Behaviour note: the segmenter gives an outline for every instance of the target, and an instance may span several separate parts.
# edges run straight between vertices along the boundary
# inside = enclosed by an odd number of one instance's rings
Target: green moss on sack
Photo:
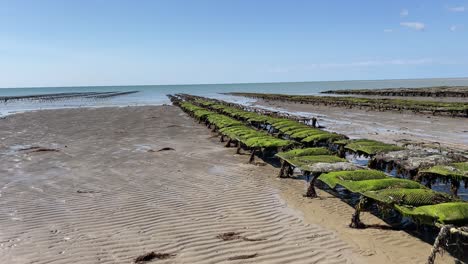
[[[314,148],[294,149],[286,152],[282,152],[275,155],[280,158],[285,160],[297,157],[304,156],[323,155],[329,155],[333,153],[327,149],[322,147],[320,148]]]
[[[468,162],[462,162],[458,163],[452,163],[448,165],[440,165],[432,167],[428,169],[421,170],[419,173],[423,176],[449,177],[451,178],[458,179],[468,178]]]
[[[317,129],[312,128],[308,127],[310,128],[306,128],[292,132],[291,134],[290,132],[290,137],[296,139],[301,140],[306,138],[310,136],[324,134],[324,133],[324,131]],[[325,133],[329,133],[327,132],[325,132]]]
[[[264,148],[272,148],[283,147],[291,144],[292,142],[291,141],[279,139],[271,137],[257,137],[255,138],[249,138],[244,140],[243,143],[248,147],[253,148],[257,147]]]
[[[438,192],[433,191],[429,189],[406,189],[402,188],[400,189],[387,189],[376,191],[372,191],[364,192],[363,195],[367,197],[382,203],[389,205],[397,204],[400,205],[417,206],[437,204],[439,203],[451,201],[451,199],[448,195]]]
[[[388,144],[381,142],[373,140],[365,139],[359,139],[355,140],[352,140],[348,142],[345,146],[345,148],[352,151],[357,153],[361,153],[369,155],[374,155],[378,153],[394,151],[405,149],[403,148],[392,144]]]
[[[416,182],[408,180],[392,178],[379,171],[369,170],[358,170],[344,159],[331,155],[330,151],[324,148],[306,148],[293,150],[275,155],[304,171],[322,173],[328,171],[334,171],[321,175],[318,179],[332,188],[340,185],[352,192],[360,193],[371,200],[394,208],[404,215],[410,217],[416,222],[431,225],[438,223],[464,225],[468,224],[468,203],[456,202],[448,195],[430,190]],[[253,129],[243,124],[249,122],[269,124],[291,138],[307,143],[332,142],[356,153],[370,155],[404,149],[394,145],[367,139],[353,140],[347,140],[345,136],[313,128],[294,120],[272,117],[209,100],[195,99],[196,105],[189,102],[183,102],[177,103],[184,111],[199,120],[206,121],[217,128],[220,133],[230,138],[235,139],[250,148],[273,148],[286,147],[294,142],[277,138],[264,132]],[[468,166],[467,162],[449,164],[444,166],[436,166],[420,171],[421,174],[426,175],[463,179],[467,178]],[[404,100],[393,100],[392,104],[405,109],[412,109],[418,111],[425,107],[438,112],[442,105],[425,102],[421,102],[415,105]],[[340,104],[366,106],[371,102],[365,98],[340,98],[329,101],[325,98],[316,98],[323,102],[336,104],[338,100]],[[468,108],[451,105],[446,105],[444,111],[458,111],[462,108],[467,113]],[[386,100],[379,100],[379,107],[389,107]],[[304,100],[304,98],[296,96],[288,96],[288,100]]]
[[[414,221],[421,224],[434,225],[435,223],[446,224],[452,224],[460,226],[468,224],[468,203],[464,202],[451,202],[447,203],[443,203],[435,205],[430,205],[422,206],[414,208],[405,206],[401,206],[397,205],[396,208],[402,215],[409,217]]]
[[[331,172],[326,174],[322,174],[318,179],[326,184],[331,188],[335,188],[338,183],[342,181],[358,181],[376,179],[384,179],[389,177],[386,174],[380,171],[374,170],[357,170],[353,171],[343,171]]]
[[[298,167],[300,167],[310,165],[317,163],[331,163],[342,162],[346,162],[346,159],[340,158],[336,156],[332,155],[315,155],[311,156],[301,156],[293,158],[290,159],[291,163]]]
[[[323,133],[312,135],[307,137],[302,140],[301,141],[301,142],[306,143],[313,143],[315,144],[321,142],[332,142],[336,140],[340,140],[344,138],[345,138],[345,136],[340,134],[325,132],[327,131],[322,131]]]
[[[348,190],[352,192],[360,193],[368,191],[374,191],[386,189],[404,188],[407,189],[427,189],[426,187],[414,181],[409,180],[405,179],[399,179],[390,177],[385,179],[376,179],[357,181],[339,181],[338,184],[344,187]]]
[[[272,94],[250,93],[232,93],[230,94],[256,98],[260,98],[268,100],[278,100],[305,103],[330,105],[334,106],[366,108],[379,111],[386,110],[393,110],[400,111],[404,110],[416,112],[428,112],[434,114],[443,114],[447,115],[468,117],[468,103],[462,102],[442,102],[401,99],[385,99],[367,98],[349,97],[298,95]]]
[[[251,128],[246,126],[241,122],[225,115],[213,112],[187,102],[182,102],[180,105],[183,110],[193,113],[194,117],[201,120],[205,120],[217,127],[222,134],[229,137],[229,138],[238,140],[248,147],[255,148],[274,148],[287,146],[293,143],[288,140],[279,139],[268,134]],[[209,106],[213,109],[223,110],[230,109],[234,112],[242,113],[242,111],[237,111],[237,109],[226,107],[225,109],[223,105],[212,104],[208,102],[198,101],[199,104]]]

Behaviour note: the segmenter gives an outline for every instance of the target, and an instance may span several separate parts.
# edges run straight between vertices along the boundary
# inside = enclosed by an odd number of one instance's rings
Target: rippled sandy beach
[[[420,263],[425,261],[431,246],[403,232],[376,229],[356,230],[347,227],[353,208],[324,192],[320,192],[321,199],[310,200],[302,197],[305,182],[297,180],[280,180],[276,178],[277,169],[267,164],[256,166],[247,163],[248,155],[235,155],[233,149],[224,148],[205,126],[196,123],[179,109],[172,106],[47,110],[13,115],[0,120],[0,263],[132,263],[138,256],[152,252],[166,254],[166,259],[153,261],[157,263]],[[366,215],[364,220],[370,224],[383,222],[371,215]],[[451,262],[450,256],[438,258],[438,263]]]

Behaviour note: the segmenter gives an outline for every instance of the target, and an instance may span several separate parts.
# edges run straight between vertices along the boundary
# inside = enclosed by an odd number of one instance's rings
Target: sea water
[[[468,86],[468,78],[449,78],[447,79],[415,79],[393,80],[377,80],[312,82],[266,83],[222,84],[173,85],[149,85],[127,86],[98,86],[76,87],[52,87],[30,88],[0,88],[0,97],[5,96],[16,96],[55,93],[88,92],[133,91],[138,91],[137,93],[101,99],[86,99],[80,98],[44,101],[24,100],[18,100],[10,101],[6,103],[0,102],[0,116],[17,112],[45,109],[51,109],[85,107],[127,106],[148,105],[161,105],[170,103],[166,94],[185,93],[228,100],[241,103],[250,100],[245,98],[224,95],[221,93],[235,92],[277,93],[292,94],[317,95],[326,90],[351,89],[367,89],[412,87],[449,86]]]

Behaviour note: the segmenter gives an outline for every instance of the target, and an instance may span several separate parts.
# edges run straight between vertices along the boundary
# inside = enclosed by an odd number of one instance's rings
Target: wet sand
[[[13,115],[0,120],[0,263],[131,263],[138,256],[152,251],[173,254],[168,259],[153,261],[160,263],[424,263],[432,246],[403,232],[377,229],[358,230],[347,228],[353,210],[350,206],[320,190],[320,199],[307,199],[302,197],[305,181],[276,178],[278,169],[268,164],[261,166],[247,164],[248,156],[234,154],[234,149],[226,148],[202,125],[196,123],[179,109],[172,106],[115,108],[46,110]],[[238,232],[236,239],[224,241],[216,236],[226,232]],[[383,223],[371,214],[363,214],[365,223]],[[446,255],[437,257],[437,263],[453,263],[453,259]],[[48,152],[29,148],[33,146],[48,148]],[[157,151],[168,147],[175,150]]]
[[[0,263],[130,263],[139,255],[153,251],[176,255],[159,263],[299,263],[360,263],[350,246],[337,237],[336,232],[304,221],[299,213],[287,207],[276,189],[262,176],[264,168],[246,164],[247,156],[234,156],[232,149],[223,148],[204,126],[197,124],[174,106],[51,110],[14,115],[0,121],[1,154],[0,173],[1,200],[0,213]],[[216,236],[226,232],[237,232],[248,239],[222,240]],[[32,146],[39,146],[60,151],[46,151],[20,150]],[[243,260],[228,260],[255,254],[254,258]],[[162,147],[175,149],[158,152]]]
[[[325,126],[327,130],[344,134],[352,138],[366,138],[378,140],[389,143],[393,143],[399,140],[406,139],[418,142],[436,142],[440,143],[442,147],[447,147],[464,151],[468,151],[468,122],[466,118],[447,117],[408,113],[388,112],[384,112],[336,107],[320,105],[303,104],[275,101],[270,101],[259,99],[252,105],[272,109],[278,109],[290,112],[297,112],[317,117],[320,125]]]

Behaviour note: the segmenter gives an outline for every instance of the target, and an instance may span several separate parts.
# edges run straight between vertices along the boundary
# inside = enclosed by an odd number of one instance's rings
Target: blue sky
[[[446,1],[389,1],[379,0],[357,1],[318,0],[314,1],[230,0],[106,1],[102,0],[86,1],[18,0],[6,1],[0,0],[0,87],[150,84],[264,82],[447,77],[468,77],[468,0]]]

